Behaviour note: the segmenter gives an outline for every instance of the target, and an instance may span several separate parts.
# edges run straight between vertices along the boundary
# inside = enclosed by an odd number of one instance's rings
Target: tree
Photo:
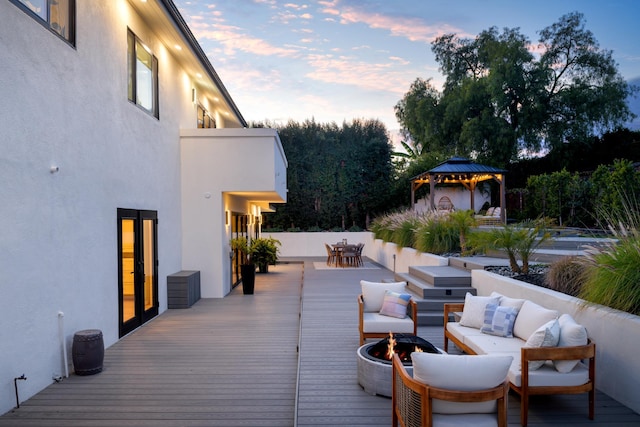
[[[277,128],[288,162],[288,203],[278,207],[276,213],[265,214],[265,228],[331,229],[336,228],[366,227],[368,218],[389,208],[388,202],[393,188],[393,169],[391,161],[391,146],[385,126],[377,120],[355,120],[338,127],[335,123],[320,124],[311,119],[301,123],[290,121],[286,126],[271,126]]]
[[[627,98],[638,90],[625,82],[618,72],[611,51],[601,49],[592,33],[585,29],[584,18],[581,13],[571,13],[561,17],[558,22],[540,31],[539,45],[543,53],[537,58],[529,51],[530,41],[516,29],[504,29],[501,33],[494,27],[482,32],[474,39],[459,38],[454,34],[443,35],[433,42],[432,49],[446,79],[442,92],[438,92],[429,81],[418,78],[395,108],[397,118],[405,133],[422,151],[434,149],[471,157],[503,168],[525,151],[532,152],[559,147],[565,143],[582,141],[593,134],[621,126],[633,116],[626,103]]]

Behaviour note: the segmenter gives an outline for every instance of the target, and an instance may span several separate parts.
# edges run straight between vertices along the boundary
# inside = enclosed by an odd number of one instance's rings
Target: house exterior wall
[[[221,298],[231,291],[231,271],[229,255],[230,251],[231,227],[225,223],[225,211],[259,216],[261,207],[266,200],[286,201],[286,158],[277,132],[273,129],[256,128],[252,129],[214,129],[182,130],[181,135],[183,228],[182,233],[183,257],[183,270],[201,270],[201,293],[204,298]],[[250,226],[252,231],[257,226]]]
[[[145,209],[158,211],[158,276],[160,313],[167,309],[166,276],[182,269],[179,128],[196,127],[194,105],[191,101],[191,83],[182,68],[125,0],[96,1],[77,0],[77,42],[75,48],[68,45],[10,2],[0,1],[0,200],[0,397],[0,415],[15,406],[13,379],[24,373],[28,380],[18,383],[21,402],[53,382],[52,377],[65,374],[61,346],[66,346],[70,364],[73,333],[84,329],[102,329],[106,348],[118,340],[117,208]],[[127,26],[148,45],[159,61],[159,121],[127,100]],[[58,172],[50,173],[51,166],[60,167]],[[63,343],[58,335],[61,325],[63,329]]]

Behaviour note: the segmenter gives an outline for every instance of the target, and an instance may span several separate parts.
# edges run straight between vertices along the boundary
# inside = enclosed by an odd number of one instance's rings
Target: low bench
[[[446,353],[450,341],[467,354],[485,354],[512,355],[514,359],[508,374],[510,388],[521,396],[521,425],[527,425],[529,395],[572,394],[588,393],[589,405],[589,419],[594,419],[595,389],[595,344],[588,338],[586,329],[579,325],[567,314],[559,315],[558,311],[546,309],[530,301],[505,297],[494,292],[491,296],[475,297],[468,293],[464,303],[444,304],[444,349]],[[460,312],[460,321],[450,321]],[[502,317],[512,317],[503,322]]]

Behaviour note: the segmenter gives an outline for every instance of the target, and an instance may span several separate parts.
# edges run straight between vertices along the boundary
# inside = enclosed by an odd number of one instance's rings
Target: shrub
[[[549,268],[545,276],[545,284],[551,289],[576,297],[580,295],[584,279],[585,269],[584,265],[578,261],[578,257],[574,256],[564,257],[550,264]]]
[[[308,232],[321,232],[324,230],[321,227],[317,226],[312,226],[307,229]]]
[[[421,224],[417,229],[415,241],[415,249],[425,253],[441,254],[459,251],[459,233],[455,226],[444,217],[433,217]]]

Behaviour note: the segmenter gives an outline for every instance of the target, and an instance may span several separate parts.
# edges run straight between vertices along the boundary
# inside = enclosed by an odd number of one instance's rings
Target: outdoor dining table
[[[331,245],[331,247],[335,252],[335,266],[338,267],[338,266],[343,267],[345,266],[345,253],[353,254],[353,264],[348,264],[349,266],[353,266],[358,267],[359,265],[357,259],[357,249],[359,245],[349,244],[342,242],[338,242],[335,244]],[[353,251],[349,250],[353,248]]]

